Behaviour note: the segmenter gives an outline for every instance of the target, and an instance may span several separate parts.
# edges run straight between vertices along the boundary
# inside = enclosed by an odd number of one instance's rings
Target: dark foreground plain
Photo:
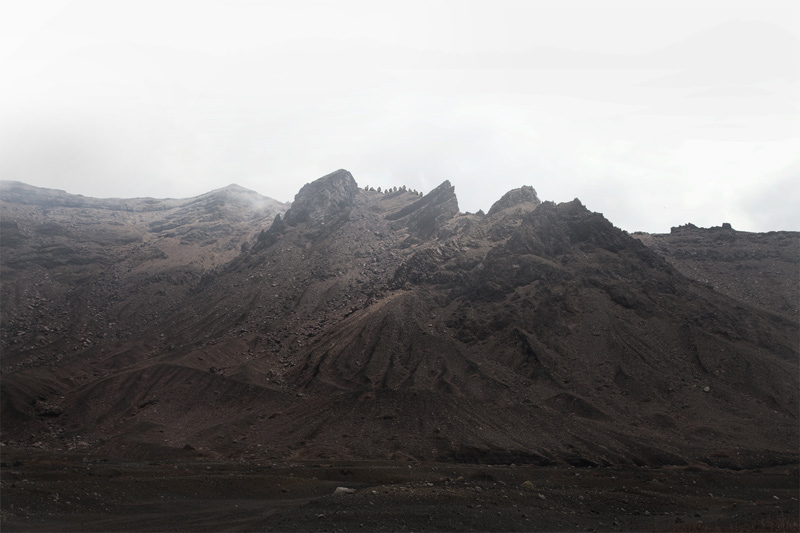
[[[1,530],[10,531],[545,531],[798,531],[798,468],[794,466],[745,471],[710,469],[703,465],[664,468],[626,467],[584,468],[385,461],[309,462],[255,462],[215,461],[200,457],[165,461],[127,462],[80,454],[63,454],[3,447]],[[353,489],[352,493],[333,495],[338,487]]]

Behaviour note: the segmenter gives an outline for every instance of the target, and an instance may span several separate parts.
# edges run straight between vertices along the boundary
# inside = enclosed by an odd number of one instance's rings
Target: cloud
[[[577,197],[624,229],[658,231],[686,222],[719,224],[724,215],[743,229],[768,229],[766,222],[793,222],[791,215],[756,216],[740,198],[754,198],[782,172],[797,168],[800,146],[798,30],[786,22],[800,13],[795,3],[741,2],[720,11],[718,2],[387,2],[181,2],[137,3],[79,2],[47,4],[40,18],[22,13],[20,28],[5,23],[3,37],[12,45],[0,59],[5,75],[0,86],[0,176],[92,196],[193,196],[234,182],[285,202],[305,183],[338,168],[349,168],[361,185],[410,187],[426,192],[448,178],[455,186],[463,211],[486,210],[508,190],[525,184],[535,186],[541,198],[564,201]],[[775,209],[790,209],[783,201]]]
[[[800,163],[796,163],[777,172],[769,173],[755,190],[741,191],[733,205],[744,222],[743,226],[753,231],[768,231],[778,229],[792,229],[797,230],[800,226],[800,216],[796,207],[800,204]]]

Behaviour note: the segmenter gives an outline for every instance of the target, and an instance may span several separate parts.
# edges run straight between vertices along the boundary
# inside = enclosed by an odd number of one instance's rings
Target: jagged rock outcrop
[[[525,186],[512,190],[508,192],[499,200],[492,205],[487,216],[491,216],[503,210],[522,204],[531,204],[536,207],[541,203],[533,187],[529,186]]]
[[[441,230],[443,226],[459,212],[458,204],[454,186],[449,181],[445,181],[420,199],[398,211],[387,215],[386,219],[394,222],[392,227],[396,229],[405,227],[410,235],[404,244],[406,245],[432,238]]]
[[[325,223],[333,218],[339,217],[351,206],[355,197],[359,192],[358,186],[350,172],[340,169],[303,186],[296,196],[291,208],[285,213],[284,222],[289,226],[295,226],[300,223],[307,222],[314,224]]]
[[[258,237],[255,246],[251,249],[251,253],[256,253],[273,245],[277,240],[289,227],[293,227],[303,223],[309,223],[307,235],[312,238],[328,231],[325,225],[345,221],[355,198],[360,191],[358,186],[353,177],[348,171],[340,169],[303,186],[296,196],[294,201],[283,217],[279,213],[275,218],[271,226],[261,232]]]
[[[522,222],[525,216],[532,211],[536,210],[542,204],[533,188],[528,185],[509,191],[491,207],[487,216],[491,219],[491,223],[487,227],[487,236],[491,241],[498,242],[507,239]],[[545,202],[545,204],[552,204],[552,202]]]

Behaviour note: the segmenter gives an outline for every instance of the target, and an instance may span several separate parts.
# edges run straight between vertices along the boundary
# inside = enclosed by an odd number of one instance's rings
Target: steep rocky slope
[[[188,293],[201,277],[239,254],[243,245],[247,246],[259,228],[289,207],[234,185],[195,198],[180,200],[132,199],[95,199],[5,181],[0,184],[1,303],[0,340],[3,350],[2,369],[7,370],[27,366],[47,364],[105,342],[130,338],[145,324],[161,321],[163,313]]]
[[[691,224],[672,228],[669,234],[653,234],[637,233],[633,235],[661,255],[685,276],[710,285],[719,292],[761,308],[784,315],[796,321],[800,320],[800,249],[797,232],[777,231],[766,233],[754,233],[738,231],[726,224],[719,227],[699,228]]]
[[[9,358],[3,378],[3,438],[30,445],[67,448],[85,445],[131,457],[198,452],[218,457],[383,458],[559,464],[684,464],[697,461],[738,468],[798,461],[798,323],[789,315],[767,312],[684,276],[660,255],[578,202],[542,204],[531,187],[510,191],[484,215],[460,214],[453,186],[447,181],[423,197],[401,190],[388,194],[359,190],[350,173],[340,170],[303,187],[288,211],[242,222],[250,231],[222,244],[230,253],[212,269],[208,263],[176,291],[155,298],[152,291],[134,296],[143,284],[135,274],[118,270],[125,291],[104,308],[105,333],[73,347],[69,357],[39,357],[51,344],[32,347],[30,328],[19,328],[25,307],[4,307],[4,349]],[[4,210],[3,223],[12,239],[24,224]],[[51,306],[27,321],[39,331],[48,326]],[[53,343],[74,331],[76,321],[67,319],[52,335]],[[131,306],[151,314],[128,321]],[[154,264],[138,271],[151,279],[158,274]],[[44,265],[43,272],[54,278],[58,265]],[[787,234],[790,247],[798,247],[798,234]],[[205,251],[201,244],[189,242],[187,250]],[[190,233],[195,223],[185,223],[179,231]]]

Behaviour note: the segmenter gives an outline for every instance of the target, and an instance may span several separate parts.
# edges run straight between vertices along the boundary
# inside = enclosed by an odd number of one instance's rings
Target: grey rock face
[[[531,203],[537,205],[541,203],[534,188],[530,186],[523,186],[523,187],[511,190],[504,195],[498,201],[493,204],[488,213],[488,217],[500,211],[524,203]]]
[[[410,235],[415,239],[423,240],[432,238],[442,226],[459,212],[458,204],[454,189],[449,181],[445,181],[424,197],[403,209],[386,217],[387,220],[395,221],[395,227],[407,227]]]
[[[309,221],[319,223],[323,223],[340,215],[342,211],[351,206],[355,197],[359,191],[358,186],[350,172],[340,169],[303,186],[296,196],[294,202],[284,218],[284,222],[290,226],[295,226],[299,223]]]

